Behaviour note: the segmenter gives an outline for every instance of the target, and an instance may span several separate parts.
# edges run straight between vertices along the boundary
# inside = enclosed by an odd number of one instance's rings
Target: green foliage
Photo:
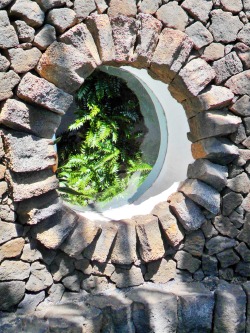
[[[71,188],[72,192],[65,190],[64,198],[74,204],[86,205],[91,202],[100,201],[108,201],[114,197],[119,195],[126,189],[131,175],[136,172],[140,173],[140,183],[142,183],[152,168],[151,166],[143,162],[139,146],[145,133],[145,129],[137,98],[121,79],[114,76],[110,76],[102,72],[97,72],[87,79],[76,95],[77,108],[75,122],[69,126],[69,131],[65,132],[58,144],[59,166],[59,176],[62,180],[62,189]],[[141,129],[136,130],[139,122]]]

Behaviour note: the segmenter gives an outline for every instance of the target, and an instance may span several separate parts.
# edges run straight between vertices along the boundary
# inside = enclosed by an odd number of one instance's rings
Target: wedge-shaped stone
[[[177,2],[171,2],[164,5],[163,5],[157,10],[156,15],[157,19],[161,20],[165,26],[169,28],[173,28],[177,30],[184,31],[186,26],[187,26],[188,20],[188,16],[186,12],[181,8]]]
[[[69,8],[57,8],[50,10],[47,16],[47,20],[46,21],[54,26],[57,31],[57,32],[62,33],[67,29],[71,27],[75,24],[77,23],[76,13],[71,9]]]
[[[46,23],[36,35],[33,42],[33,45],[37,47],[38,49],[42,50],[46,50],[49,45],[51,45],[55,40],[56,42],[56,32],[54,27]]]
[[[170,203],[170,207],[176,216],[178,220],[183,226],[187,231],[191,231],[199,229],[201,226],[206,220],[205,216],[202,213],[200,209],[193,201],[188,198],[185,197],[182,193],[178,192],[177,192],[169,198]]]
[[[177,268],[185,270],[187,270],[191,273],[193,273],[198,270],[201,264],[201,261],[198,259],[194,257],[189,253],[185,251],[179,251],[175,254],[174,258],[177,262]]]
[[[184,63],[187,59],[192,49],[193,43],[187,35],[181,31],[165,28],[160,35],[158,43],[152,59],[150,68],[153,73],[158,76],[159,79],[166,83],[169,83],[180,69]]]
[[[88,55],[77,50],[74,46],[63,43],[54,42],[54,43],[50,45],[41,58],[37,66],[37,70],[40,75],[44,78],[58,87],[69,93],[76,91],[83,83],[85,78],[89,76],[92,73],[96,66],[93,59],[89,59]]]
[[[179,187],[179,191],[183,192],[183,193],[195,202],[209,211],[214,214],[218,214],[220,207],[220,195],[218,191],[203,182],[199,180],[193,179],[188,179]]]
[[[24,173],[15,173],[10,171],[5,174],[8,179],[12,188],[12,192],[13,200],[17,202],[37,196],[41,195],[55,189],[57,189],[58,185],[58,181],[52,170],[48,169],[43,171]]]
[[[140,268],[133,265],[131,269],[125,269],[117,267],[114,273],[112,274],[111,279],[116,284],[117,288],[124,288],[137,286],[143,284],[144,282],[143,276]]]
[[[0,262],[5,259],[12,258],[14,258],[20,255],[23,249],[24,245],[25,242],[23,238],[20,237],[20,238],[13,239],[9,241],[1,246],[0,247]]]
[[[158,42],[160,33],[162,28],[162,23],[149,14],[139,14],[138,19],[140,22],[140,28],[138,32],[138,40],[135,51],[136,57],[136,61],[134,64],[134,66],[141,68],[149,67],[152,58]]]
[[[58,212],[42,222],[38,224],[32,228],[32,233],[33,237],[43,244],[46,247],[50,249],[56,249],[60,246],[70,233],[75,226],[78,217],[75,212],[68,208],[64,207]]]
[[[4,243],[14,238],[16,238],[23,235],[23,228],[21,225],[12,223],[2,222],[1,220],[0,225],[1,232],[0,235],[0,244]]]
[[[85,24],[82,23],[75,26],[62,35],[60,36],[59,40],[64,43],[68,45],[72,45],[88,59],[94,67],[101,64],[100,58],[98,52],[98,51],[93,38],[90,32]]]
[[[110,21],[108,15],[104,14],[100,15],[92,15],[87,18],[86,23],[87,26],[93,37],[93,38],[98,50],[100,58],[103,64],[107,63],[113,60],[113,59],[115,55],[114,45],[112,33],[112,29]]]
[[[111,247],[117,234],[118,229],[119,225],[115,223],[109,223],[105,222],[101,223],[96,224],[102,229],[102,231],[98,239],[93,252],[91,259],[102,263],[106,262],[108,257],[109,257]]]
[[[246,295],[241,286],[223,283],[219,285],[215,292],[216,296],[216,301],[214,315],[214,327],[213,331],[216,333],[226,332],[230,333],[237,332],[245,332],[246,318],[246,308],[247,302]]]
[[[0,49],[7,49],[15,47],[19,44],[18,38],[15,30],[13,26],[11,25],[7,25],[9,26],[0,27]]]
[[[166,236],[168,243],[172,246],[177,246],[184,238],[183,232],[182,231],[178,225],[177,221],[174,215],[170,213],[169,207],[169,203],[165,202],[163,202],[155,206],[155,207],[151,213],[152,214],[158,217],[161,226]]]
[[[203,253],[205,242],[205,238],[203,232],[200,230],[195,230],[197,231],[192,232],[187,235],[186,236],[184,247],[184,250],[190,253],[190,254],[194,256],[201,257]]]
[[[231,52],[223,58],[214,62],[213,65],[213,69],[215,70],[216,74],[215,83],[219,84],[226,80],[230,77],[239,73],[243,71],[243,67],[242,63],[236,53],[237,52]]]
[[[112,32],[113,36],[115,51],[115,56],[114,60],[119,63],[128,63],[133,61],[134,53],[134,47],[137,36],[138,25],[136,20],[132,18],[124,16],[119,16],[111,18]]]
[[[120,264],[129,265],[134,262],[138,259],[136,249],[136,235],[135,224],[133,220],[121,220],[114,223],[118,223],[119,228],[117,234],[115,241],[114,247],[112,251],[111,258],[111,262],[115,264]]]
[[[73,8],[75,12],[78,19],[82,20],[86,18],[89,14],[96,10],[96,6],[95,2],[97,1],[93,0],[85,0],[84,2],[81,0],[75,0],[74,2],[74,6]]]
[[[56,113],[63,115],[69,108],[73,101],[73,96],[64,92],[64,91],[58,88],[53,84],[42,78],[40,78],[30,73],[26,73],[19,84],[17,93],[18,97],[24,100],[46,108]]]
[[[43,12],[39,6],[35,1],[27,0],[18,0],[14,2],[13,6],[11,6],[10,11],[10,15],[16,17],[23,20],[29,25],[35,28],[40,27],[43,23],[45,16],[44,12]]]
[[[108,14],[111,17],[115,17],[120,15],[129,16],[131,17],[136,16],[137,12],[136,0],[111,0],[109,5]]]
[[[194,47],[199,50],[200,49],[205,46],[209,44],[213,41],[213,37],[211,33],[207,30],[201,22],[195,22],[195,23],[188,27],[185,31],[194,43]]]
[[[217,216],[214,220],[214,225],[215,227],[222,235],[227,236],[231,238],[235,238],[238,234],[239,232],[238,230],[230,220],[230,219],[221,215],[219,216]]]
[[[225,86],[229,88],[233,93],[241,95],[250,95],[250,70],[247,70],[243,72],[233,76],[227,81],[226,80]]]
[[[247,213],[246,216],[244,223],[243,229],[240,232],[237,238],[242,241],[244,241],[249,247],[250,245],[250,213]]]
[[[226,193],[223,197],[222,204],[222,214],[225,216],[227,216],[231,214],[234,210],[236,208],[241,205],[241,204],[243,200],[243,196],[241,194],[233,192]]]
[[[60,249],[72,257],[76,257],[79,256],[84,249],[91,244],[94,239],[101,231],[101,230],[94,221],[88,220],[89,219],[83,217],[79,217],[76,223],[76,226],[73,231],[67,238],[60,247]]]
[[[234,145],[233,145],[231,141],[225,139],[207,138],[209,139],[204,139],[192,144],[192,154],[195,159],[203,158],[207,158],[213,162],[223,164],[227,164],[229,163],[236,158],[239,154],[238,148]]]
[[[15,130],[20,130],[29,133],[31,133],[37,136],[46,138],[51,139],[59,125],[61,120],[61,117],[55,113],[42,108],[35,107],[31,105],[22,102],[14,99],[8,99],[4,104],[1,111],[0,116],[0,122],[6,126]]]
[[[24,172],[37,171],[49,168],[56,164],[56,153],[54,149],[52,140],[44,139],[40,138],[20,132],[10,131],[12,132],[6,132],[3,136],[3,140],[8,166],[12,171],[17,172]]]
[[[148,286],[142,286],[144,287],[134,288],[127,294],[127,297],[133,301],[132,310],[132,314],[133,322],[137,333],[152,332],[161,332],[175,333],[177,330],[178,317],[177,316],[177,296],[170,293],[162,293],[161,289],[155,288]]]
[[[213,255],[221,252],[227,249],[235,247],[237,244],[236,240],[226,237],[221,236],[217,236],[212,238],[208,241],[207,241],[205,245],[208,250],[208,254],[211,255]]]
[[[161,258],[165,256],[165,251],[157,217],[152,215],[146,215],[144,216],[136,216],[133,218],[136,223],[136,229],[140,244],[139,250],[141,258],[146,262],[154,261]]]
[[[188,168],[188,173],[187,171],[188,178],[198,179],[214,187],[215,188],[219,191],[220,191],[226,186],[227,182],[228,170],[226,166],[218,165],[220,164],[215,164],[205,159],[199,159],[194,162],[194,163],[189,165]]]
[[[23,20],[16,20],[14,23],[14,25],[16,29],[20,42],[25,43],[32,43],[34,39],[35,31],[35,29],[26,24]]]
[[[0,72],[0,101],[5,100],[13,96],[13,88],[19,83],[20,79],[20,77],[13,71],[11,70],[7,72]]]
[[[250,190],[250,180],[248,175],[246,175],[248,174],[244,172],[240,174],[233,178],[228,180],[228,182],[227,187],[228,187],[233,191],[239,193],[248,194]]]
[[[234,94],[228,89],[224,87],[216,86],[212,85],[212,86],[208,88],[201,94],[196,97],[191,98],[183,102],[184,110],[185,108],[188,118],[193,116],[198,112],[204,110],[219,109],[230,104],[234,96]],[[171,89],[171,84],[169,87],[170,91]]]
[[[25,282],[21,281],[11,281],[7,282],[0,282],[0,295],[1,293],[0,310],[4,311],[8,310],[21,301],[24,296],[25,292]]]
[[[238,115],[245,117],[249,117],[250,115],[250,97],[246,95],[244,95],[233,104],[230,108],[231,111]]]
[[[62,201],[57,192],[55,191],[51,191],[43,195],[26,200],[20,202],[17,207],[18,218],[21,223],[31,225],[39,223],[45,219],[58,212],[62,207]]]
[[[0,268],[0,281],[20,280],[24,280],[28,278],[30,274],[30,264],[20,261],[6,260],[1,263]]]
[[[201,22],[205,23],[208,21],[210,12],[213,6],[213,4],[212,0],[185,0],[182,4],[181,6],[193,17],[196,19],[200,20]]]
[[[190,128],[191,133],[194,140],[198,140],[211,137],[220,136],[224,136],[235,132],[239,126],[241,122],[241,118],[224,111],[216,110],[215,111],[203,112],[198,113],[197,115],[193,117],[188,120]]]

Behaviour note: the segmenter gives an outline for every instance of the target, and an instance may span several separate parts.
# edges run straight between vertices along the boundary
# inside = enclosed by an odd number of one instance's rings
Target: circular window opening
[[[63,198],[73,209],[85,213],[89,211],[103,212],[133,203],[137,200],[150,188],[157,178],[164,162],[167,148],[167,124],[161,104],[154,102],[144,84],[136,76],[125,70],[105,66],[94,72],[77,91],[75,96],[76,106],[74,111],[70,110],[63,118],[57,133],[58,140],[57,147],[59,159],[58,175],[60,182],[60,187]],[[159,122],[160,117],[163,121]]]

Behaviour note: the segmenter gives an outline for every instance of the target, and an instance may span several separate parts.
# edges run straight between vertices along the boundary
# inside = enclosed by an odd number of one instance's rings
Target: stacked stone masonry
[[[73,0],[0,0],[0,199],[0,332],[29,332],[35,324],[49,332],[49,326],[62,331],[70,324],[74,332],[173,332],[250,332],[249,286],[250,270],[250,20],[250,0]],[[195,162],[187,168],[187,178],[175,193],[154,208],[150,214],[125,220],[107,222],[91,221],[81,217],[64,205],[57,191],[58,183],[55,173],[56,157],[51,139],[59,125],[61,117],[70,109],[74,100],[74,93],[99,65],[144,67],[152,77],[167,84],[173,97],[183,105],[190,125],[189,139],[192,143],[192,152]],[[64,321],[57,319],[67,311]]]

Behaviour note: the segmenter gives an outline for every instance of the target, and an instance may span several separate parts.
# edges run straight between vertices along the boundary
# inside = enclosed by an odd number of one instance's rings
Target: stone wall
[[[173,295],[173,313],[179,313],[169,333],[183,327],[183,332],[199,330],[205,332],[238,332],[243,332],[246,324],[246,296],[249,292],[248,279],[250,275],[250,155],[249,151],[250,117],[250,4],[248,0],[213,0],[156,1],[110,0],[108,4],[103,0],[74,1],[56,0],[0,0],[0,99],[1,103],[0,182],[1,207],[0,218],[0,310],[26,314],[39,309],[41,314],[46,307],[59,302],[80,302],[81,297],[88,299],[86,294],[139,286],[135,290],[160,283],[160,294]],[[155,207],[151,214],[121,221],[104,223],[87,220],[64,206],[57,192],[58,182],[55,175],[56,158],[51,137],[60,123],[60,119],[74,103],[73,94],[99,65],[122,66],[126,65],[147,69],[151,76],[168,84],[171,93],[184,107],[190,126],[189,138],[192,142],[192,154],[196,160],[187,170],[188,179],[182,184],[177,192]],[[122,311],[124,316],[133,309],[133,321],[126,321],[126,330],[140,332],[139,315],[143,311],[154,316],[148,303],[161,307],[149,294],[142,306],[137,297],[126,295],[130,310]],[[190,325],[202,325],[191,329],[182,322],[190,322],[184,308],[190,303],[193,319],[200,316],[198,298],[205,295],[209,295],[204,307],[208,310],[209,325],[202,319]],[[109,301],[99,301],[93,305],[101,310],[100,316],[108,311],[111,326],[123,319],[115,316]],[[242,310],[228,318],[228,302],[233,306]],[[171,282],[182,285],[180,294],[169,290]],[[156,326],[152,331],[161,332]],[[95,300],[93,295],[87,303]],[[98,332],[99,328],[93,328],[93,332]]]

